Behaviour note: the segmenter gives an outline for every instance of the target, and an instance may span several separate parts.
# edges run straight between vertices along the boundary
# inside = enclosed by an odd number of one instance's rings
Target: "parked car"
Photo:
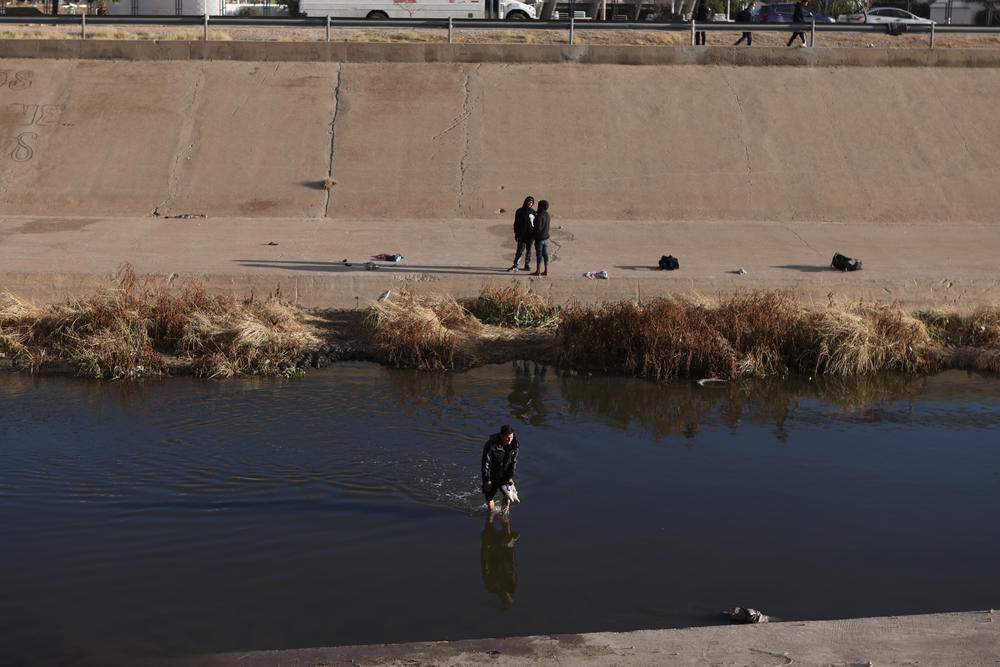
[[[794,3],[781,3],[761,6],[758,12],[756,22],[772,22],[791,23],[794,12]],[[818,23],[835,23],[835,20],[825,15],[815,12],[807,7],[803,7],[803,15],[806,22],[810,22],[814,20]]]
[[[882,7],[871,9],[867,11],[841,15],[837,17],[837,22],[850,23],[900,23],[909,24],[928,25],[936,23],[929,19],[919,17],[907,11],[897,8]]]

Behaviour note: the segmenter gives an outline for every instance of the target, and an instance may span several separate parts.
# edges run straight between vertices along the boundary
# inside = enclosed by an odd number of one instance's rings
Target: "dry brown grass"
[[[474,362],[475,354],[469,343],[469,336],[457,333],[469,334],[481,328],[481,323],[451,297],[420,297],[407,290],[398,290],[387,300],[374,302],[369,308],[364,321],[367,334],[376,358],[392,366],[425,369],[448,369],[467,366]]]
[[[779,293],[759,293],[710,303],[682,299],[662,298],[640,305],[629,301],[598,306],[580,305],[567,309],[559,326],[557,343],[562,364],[590,369],[621,372],[658,379],[676,377],[760,377],[800,372],[840,376],[867,375],[888,371],[912,373],[932,368],[935,358],[927,352],[931,342],[923,325],[896,305],[831,303],[824,309],[808,309],[790,295]]]
[[[113,379],[132,378],[162,374],[167,368],[166,356],[178,356],[192,363],[197,375],[216,377],[243,374],[277,374],[292,371],[305,352],[317,348],[320,343],[301,310],[274,297],[264,301],[237,302],[229,297],[208,296],[202,288],[193,284],[176,293],[154,286],[140,285],[131,267],[126,263],[118,273],[118,288],[106,290],[93,296],[39,309],[8,294],[0,302],[0,350],[20,365],[35,370],[53,363],[69,363],[83,376]]]
[[[522,327],[547,328],[556,326],[559,321],[561,309],[553,304],[550,299],[545,299],[519,283],[518,285],[490,286],[483,288],[479,296],[464,303],[465,308],[480,321],[485,324],[507,327]]]
[[[204,37],[204,31],[163,31],[155,32],[143,30],[132,30],[124,28],[116,28],[92,27],[88,24],[87,33],[87,40],[107,40],[130,41],[152,40],[181,41],[202,41]],[[30,27],[0,32],[0,39],[25,39],[68,40],[81,38],[81,26],[75,26],[71,28],[60,29],[40,27]],[[226,32],[215,30],[209,30],[209,41],[233,41],[233,36]]]

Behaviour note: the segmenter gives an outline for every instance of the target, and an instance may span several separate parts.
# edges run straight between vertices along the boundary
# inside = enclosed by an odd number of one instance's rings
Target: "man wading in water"
[[[513,484],[513,477],[516,468],[519,444],[510,425],[504,424],[501,428],[499,433],[492,435],[484,445],[481,464],[481,469],[483,484],[482,489],[492,517],[496,510],[494,498],[501,486],[505,484]],[[502,493],[502,511],[506,511],[509,506],[509,499]]]

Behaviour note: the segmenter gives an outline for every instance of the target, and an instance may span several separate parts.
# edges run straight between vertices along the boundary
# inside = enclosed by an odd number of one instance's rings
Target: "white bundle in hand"
[[[500,487],[501,492],[505,495],[510,502],[513,503],[519,502],[518,492],[514,484],[513,483],[509,484],[505,484]]]

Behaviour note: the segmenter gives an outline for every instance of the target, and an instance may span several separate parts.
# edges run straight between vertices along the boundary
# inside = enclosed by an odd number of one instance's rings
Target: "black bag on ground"
[[[670,255],[666,255],[660,257],[659,264],[659,268],[662,270],[675,270],[679,268],[679,262],[676,257]]]
[[[862,269],[862,261],[855,258],[852,258],[836,252],[831,261],[831,268],[842,271],[853,271]]]

